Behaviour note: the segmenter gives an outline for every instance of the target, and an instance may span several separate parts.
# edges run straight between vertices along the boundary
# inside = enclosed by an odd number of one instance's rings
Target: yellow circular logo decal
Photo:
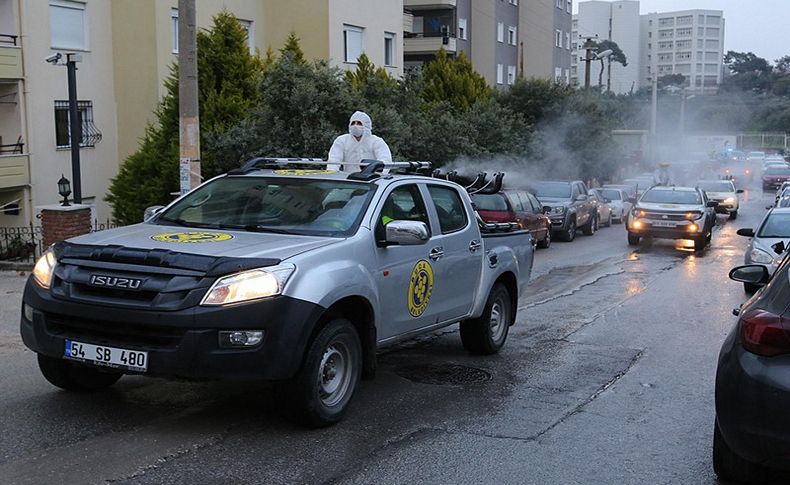
[[[434,276],[432,268],[428,262],[420,259],[414,267],[411,274],[407,296],[409,313],[414,317],[418,317],[424,313],[429,303],[432,293]]]
[[[158,234],[150,237],[151,239],[162,242],[177,243],[199,243],[224,241],[234,238],[231,234],[213,232],[199,231],[189,231],[191,232],[170,233]]]
[[[301,176],[314,175],[333,174],[338,172],[335,170],[307,169],[285,169],[283,170],[276,170],[272,173],[280,175],[286,175]]]

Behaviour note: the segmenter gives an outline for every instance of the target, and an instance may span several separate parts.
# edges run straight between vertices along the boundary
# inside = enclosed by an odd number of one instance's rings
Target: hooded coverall
[[[372,120],[365,112],[357,111],[351,116],[349,123],[349,133],[338,136],[334,141],[328,155],[328,168],[338,169],[343,165],[352,165],[350,169],[357,169],[362,159],[369,159],[392,162],[392,156],[389,148],[382,138],[372,134]],[[351,125],[352,121],[361,121],[364,131],[359,141],[351,133]]]

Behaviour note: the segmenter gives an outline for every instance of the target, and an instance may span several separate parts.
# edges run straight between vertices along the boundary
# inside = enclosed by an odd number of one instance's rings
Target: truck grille
[[[87,341],[94,344],[121,345],[129,345],[135,347],[153,347],[165,349],[178,347],[185,333],[184,329],[142,324],[134,324],[88,319],[47,313],[46,318],[48,333],[61,337]]]
[[[677,221],[684,221],[688,220],[685,213],[679,213],[663,212],[646,210],[644,215],[640,215],[639,217],[656,220]]]

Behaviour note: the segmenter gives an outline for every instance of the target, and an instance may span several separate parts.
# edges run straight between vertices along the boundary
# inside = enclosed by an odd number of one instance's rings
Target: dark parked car
[[[713,443],[713,468],[721,479],[732,482],[763,481],[769,469],[790,470],[790,421],[788,413],[790,406],[790,312],[787,305],[790,300],[790,258],[785,258],[771,278],[767,267],[760,265],[748,265],[735,268],[730,272],[730,278],[741,283],[765,287],[740,308],[733,311],[740,318],[724,342],[719,356],[715,389],[716,416]]]
[[[537,181],[532,184],[532,188],[535,195],[542,204],[551,207],[549,214],[551,220],[553,232],[557,233],[564,241],[572,241],[575,237],[577,228],[581,229],[586,235],[593,235],[598,228],[597,207],[595,201],[589,197],[586,185],[581,181]]]
[[[551,241],[551,222],[544,212],[544,208],[534,196],[523,190],[506,189],[494,194],[475,194],[471,196],[478,213],[485,222],[517,222],[522,229],[528,229],[540,248],[549,248]]]
[[[762,177],[762,182],[763,190],[777,189],[786,181],[790,181],[790,166],[771,165],[767,167]]]

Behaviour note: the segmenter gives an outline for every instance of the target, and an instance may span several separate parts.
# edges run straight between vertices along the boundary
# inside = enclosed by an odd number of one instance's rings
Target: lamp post
[[[596,44],[591,37],[588,37],[582,47],[585,51],[585,57],[581,60],[584,60],[585,64],[585,85],[584,83],[585,90],[589,89],[590,85],[590,73],[591,61],[595,59],[593,56],[593,51],[597,49]]]
[[[685,115],[686,105],[686,101],[693,98],[697,96],[693,94],[689,95],[686,95],[686,88],[681,89],[681,100],[680,119],[681,141],[681,149],[685,149],[685,139],[686,135],[685,124]]]
[[[650,134],[650,163],[652,164],[655,162],[657,150],[656,149],[657,138],[656,134],[657,126],[657,75],[653,74],[651,76],[652,87],[651,102]]]
[[[72,175],[74,182],[74,201],[77,205],[82,203],[81,184],[80,153],[80,145],[82,141],[82,127],[79,119],[76,82],[76,63],[82,61],[81,55],[74,53],[66,53],[66,59],[69,105],[69,134],[71,155]],[[57,66],[64,55],[58,52],[45,58],[45,61]]]
[[[69,202],[68,197],[71,193],[70,181],[62,174],[61,178],[57,183],[59,195],[64,198],[61,205],[65,207],[70,206]]]

